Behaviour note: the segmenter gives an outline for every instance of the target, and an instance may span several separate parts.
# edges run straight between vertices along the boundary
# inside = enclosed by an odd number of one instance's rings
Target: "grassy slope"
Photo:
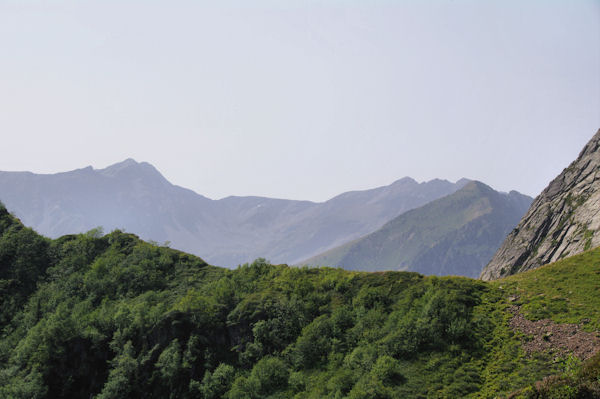
[[[12,287],[10,292],[0,290],[3,301],[19,287],[10,270],[36,272],[37,289],[24,288],[25,306],[15,313],[14,305],[4,309],[0,338],[0,397],[72,397],[123,398],[127,397],[276,398],[455,398],[459,397],[492,398],[510,393],[550,374],[564,372],[569,365],[548,355],[526,356],[520,346],[522,337],[509,329],[509,306],[519,303],[530,318],[550,317],[559,322],[589,319],[588,330],[600,326],[598,280],[600,248],[529,273],[490,283],[455,277],[438,278],[403,272],[363,273],[326,268],[314,269],[269,265],[259,261],[232,271],[211,267],[198,258],[180,252],[142,242],[134,236],[116,231],[101,238],[94,234],[68,236],[52,241],[40,238],[6,215],[0,215],[0,257],[5,287]],[[45,268],[31,271],[22,258],[49,260]],[[521,297],[515,302],[508,299],[516,293]]]
[[[355,241],[330,250],[305,262],[311,265],[324,265],[342,267],[351,270],[408,270],[420,272],[425,274],[478,276],[483,266],[491,257],[506,235],[526,210],[527,202],[498,193],[480,182],[472,182],[453,194],[401,215],[389,222],[377,231]]]
[[[468,186],[449,196],[432,202],[420,208],[408,212],[394,219],[375,232],[353,242],[328,251],[322,255],[310,259],[309,263],[314,264],[340,266],[350,269],[354,268],[399,270],[411,259],[415,257],[426,248],[450,232],[463,226],[480,215],[491,212],[491,207],[486,198],[481,198],[478,186],[471,182]],[[387,248],[390,243],[394,245]]]
[[[584,328],[589,331],[600,331],[600,249],[594,249],[534,270],[518,274],[493,282],[494,286],[502,289],[510,296],[519,297],[513,304],[522,306],[522,313],[532,320],[549,318],[558,323],[579,323],[586,321]]]
[[[520,306],[520,311],[530,320],[550,319],[557,323],[571,323],[583,325],[583,329],[592,332],[600,332],[600,247],[536,269],[491,282],[490,285],[502,292],[499,304]],[[552,376],[513,393],[513,399],[554,398],[600,398],[600,352],[581,365],[578,359],[562,359],[558,362],[548,363],[549,369],[539,375]]]

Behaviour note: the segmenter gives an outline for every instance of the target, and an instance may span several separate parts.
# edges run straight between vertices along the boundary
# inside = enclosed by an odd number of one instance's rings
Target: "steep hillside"
[[[600,249],[529,273],[490,283],[460,277],[428,277],[406,272],[365,273],[323,268],[318,269],[268,265],[260,260],[234,270],[218,269],[191,255],[142,242],[133,235],[116,231],[102,237],[96,232],[48,240],[27,229],[3,210],[0,214],[0,254],[2,261],[2,305],[8,298],[5,287],[20,297],[18,305],[0,308],[0,397],[11,398],[238,398],[497,398],[516,391],[524,398],[594,397],[600,390],[593,356],[581,367],[580,362],[591,355],[598,340],[595,335],[600,325],[598,281]],[[556,324],[577,333],[564,342],[542,330],[529,336],[518,326],[539,322]],[[593,350],[585,352],[569,348],[573,337]],[[559,385],[533,383],[555,373]],[[529,348],[543,334],[542,341],[553,344],[547,349]],[[572,396],[554,395],[566,386]],[[30,237],[23,241],[22,231]]]
[[[600,247],[535,269],[490,282],[491,286],[502,291],[509,310],[513,315],[510,320],[510,325],[521,341],[521,347],[526,354],[522,361],[528,361],[542,354],[550,355],[556,359],[567,359],[562,368],[540,380],[512,393],[510,399],[600,398]]]
[[[129,159],[104,169],[96,170],[91,167],[52,175],[42,175],[25,172],[0,172],[0,199],[26,224],[51,237],[76,232],[84,232],[101,225],[106,232],[117,228],[138,234],[145,239],[161,242],[169,241],[176,248],[200,255],[212,263],[230,268],[261,256],[273,261],[294,263],[372,232],[397,215],[454,192],[465,184],[466,179],[455,183],[439,180],[420,183],[406,177],[390,185],[370,190],[349,192],[322,203],[253,197],[230,197],[220,200],[212,200],[170,183],[150,164]]]
[[[23,226],[19,220],[10,215],[4,206],[0,202],[0,330],[20,311],[30,295],[36,290],[37,283],[43,276],[46,270],[52,263],[52,255],[49,250],[50,240],[40,236],[32,230]]]
[[[510,234],[481,274],[482,279],[489,280],[535,268],[540,266],[600,245],[600,172],[600,129],[584,148],[577,159],[556,178],[549,185],[535,200],[527,213],[518,225]]]
[[[424,274],[478,276],[505,237],[517,223],[531,203],[531,198],[515,192],[502,194],[479,182],[471,182],[457,192],[399,216],[386,224],[380,229],[358,240],[326,252],[305,262],[311,265],[323,265],[341,267],[352,270],[376,271],[381,270],[405,270],[416,271]]]

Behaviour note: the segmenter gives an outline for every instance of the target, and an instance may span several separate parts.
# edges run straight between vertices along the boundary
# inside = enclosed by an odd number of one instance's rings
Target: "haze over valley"
[[[149,163],[129,159],[103,169],[88,167],[68,172],[46,175],[23,172],[0,172],[0,200],[27,225],[50,237],[57,238],[65,234],[82,233],[101,226],[106,233],[118,228],[160,243],[169,242],[172,247],[193,253],[213,264],[232,268],[260,257],[275,263],[300,264],[314,256],[372,233],[400,215],[454,193],[469,184],[469,180],[462,179],[454,183],[438,179],[420,183],[408,177],[400,179],[389,185],[368,190],[346,192],[322,203],[255,197],[228,197],[218,200],[212,200],[190,190],[171,184]],[[364,270],[410,270],[439,274],[478,275],[504,237],[526,211],[532,198],[512,193],[510,198],[518,197],[521,202],[507,218],[495,220],[487,227],[494,238],[484,240],[487,249],[470,261],[467,269],[451,267],[434,271],[424,269],[420,261],[398,264],[383,263],[376,267],[376,259],[361,266],[349,265]],[[462,229],[464,223],[449,227],[446,221],[434,220],[432,228]],[[446,211],[447,214],[463,212],[460,206]],[[445,236],[433,239],[432,244],[441,243]],[[323,264],[338,266],[337,262]],[[397,246],[403,242],[399,237]]]

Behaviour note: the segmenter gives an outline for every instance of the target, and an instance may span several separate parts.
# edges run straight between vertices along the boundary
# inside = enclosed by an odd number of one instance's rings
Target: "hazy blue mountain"
[[[304,262],[311,265],[321,265],[342,267],[347,269],[367,271],[398,270],[416,271],[424,274],[478,276],[482,269],[491,258],[506,236],[514,227],[525,213],[532,202],[532,198],[513,191],[507,194],[499,193],[482,183],[473,181],[458,191],[452,194],[405,213],[387,223],[380,229],[362,238],[325,252]]]
[[[454,183],[438,179],[421,183],[409,178],[400,179],[390,185],[369,190],[347,192],[322,203],[254,197],[229,197],[219,200],[212,200],[187,189],[171,184],[151,165],[129,159],[103,169],[85,168],[59,174],[36,174],[28,172],[0,172],[0,200],[27,225],[48,236],[55,237],[70,233],[84,232],[101,225],[106,232],[118,228],[137,234],[144,239],[160,242],[170,241],[172,246],[201,256],[210,263],[230,267],[262,257],[278,263],[295,263],[374,231],[396,216],[454,192],[469,182],[464,179]]]

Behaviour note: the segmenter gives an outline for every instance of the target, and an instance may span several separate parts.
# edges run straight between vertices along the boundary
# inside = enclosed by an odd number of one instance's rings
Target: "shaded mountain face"
[[[587,249],[600,246],[600,173],[600,129],[584,148],[577,159],[556,178],[549,185],[535,200],[527,213],[516,228],[509,235],[493,258],[483,271],[480,277],[485,280],[495,279],[538,267],[565,257],[580,253]]]
[[[213,264],[231,267],[262,257],[278,263],[295,263],[374,231],[396,216],[454,192],[466,184],[467,179],[454,183],[442,180],[419,183],[409,178],[401,179],[388,186],[362,191],[347,192],[322,203],[254,197],[230,197],[219,200],[212,200],[170,183],[151,164],[129,160],[98,170],[89,167],[69,172],[47,175],[35,174],[28,172],[0,172],[0,200],[27,225],[50,237],[86,231],[102,225],[106,232],[121,229],[137,234],[144,239],[160,242],[170,241],[172,246],[201,256]]]
[[[531,198],[513,191],[508,194],[499,193],[480,182],[470,182],[465,187],[451,195],[432,202],[422,207],[405,213],[390,221],[380,229],[360,239],[329,251],[307,260],[306,264],[333,266],[362,271],[403,270],[416,271],[423,274],[477,276],[492,256],[507,234],[516,225],[531,203]]]

